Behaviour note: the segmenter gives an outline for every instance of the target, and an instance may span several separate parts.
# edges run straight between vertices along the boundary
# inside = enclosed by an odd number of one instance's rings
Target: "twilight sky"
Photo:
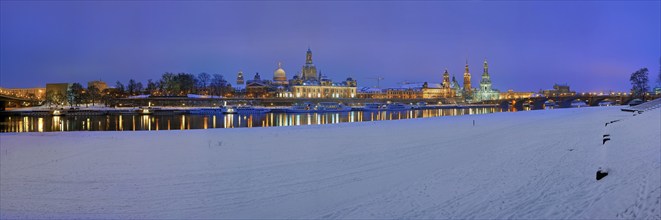
[[[484,59],[488,58],[493,87],[501,90],[534,91],[551,88],[554,82],[567,83],[576,91],[629,90],[629,74],[642,67],[649,68],[652,85],[659,72],[661,53],[661,1],[597,1],[593,2],[547,1],[523,2],[518,1],[418,2],[390,1],[386,2],[352,1],[340,2],[262,1],[242,2],[228,1],[168,2],[148,1],[139,2],[121,1],[61,1],[0,1],[0,87],[43,87],[50,82],[84,82],[100,79],[113,86],[115,81],[158,79],[163,72],[221,73],[234,84],[237,70],[243,70],[251,79],[256,71],[265,78],[271,78],[277,62],[281,61],[289,79],[299,71],[305,60],[305,51],[310,46],[317,69],[337,82],[351,76],[358,80],[359,87],[376,85],[375,76],[383,76],[382,86],[395,87],[400,82],[440,82],[445,67],[461,81],[464,64],[468,58],[474,87],[478,85]]]

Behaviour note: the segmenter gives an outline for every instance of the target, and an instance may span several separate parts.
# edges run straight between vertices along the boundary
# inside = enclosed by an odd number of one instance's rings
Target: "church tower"
[[[467,60],[466,61],[464,76],[464,80],[463,84],[464,88],[463,87],[465,93],[470,94],[472,90],[471,85],[471,75],[469,71],[469,66]]]
[[[491,82],[490,77],[488,71],[488,64],[485,58],[484,65],[484,69],[480,83],[480,89],[483,91],[491,91]]]
[[[313,64],[312,59],[312,53],[310,49],[309,47],[306,53],[306,64]]]
[[[238,73],[237,78],[237,82],[236,80],[237,85],[243,85],[244,83],[243,71],[242,73],[241,69]]]
[[[445,69],[445,71],[443,75],[442,87],[448,89],[446,88],[450,88],[450,76],[447,69]]]
[[[313,63],[312,58],[312,53],[309,47],[306,53],[306,60],[305,64],[302,68],[302,80],[305,81],[311,80],[316,81],[318,81],[317,72],[317,70]]]

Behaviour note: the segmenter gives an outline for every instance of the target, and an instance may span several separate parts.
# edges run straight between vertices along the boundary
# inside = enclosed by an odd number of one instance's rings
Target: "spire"
[[[312,53],[309,47],[306,53],[306,64],[312,64]]]
[[[467,61],[466,59],[465,70],[464,74],[468,74],[469,72],[469,66]]]
[[[281,66],[282,63],[280,61],[277,63],[278,67],[278,68],[282,68],[282,64]]]
[[[488,64],[486,59],[485,57],[484,64],[484,71],[483,75],[488,75]]]

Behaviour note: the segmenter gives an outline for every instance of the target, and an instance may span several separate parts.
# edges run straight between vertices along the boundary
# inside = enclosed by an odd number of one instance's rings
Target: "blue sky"
[[[628,75],[642,67],[648,67],[651,79],[658,75],[661,56],[661,1],[536,1],[532,2],[510,1],[461,1],[415,2],[393,1],[384,2],[356,1],[331,2],[269,1],[240,2],[236,1],[141,1],[88,1],[0,1],[0,87],[37,87],[49,82],[83,82],[100,79],[114,85],[115,81],[158,79],[163,72],[219,73],[234,81],[237,71],[242,70],[251,78],[255,72],[271,77],[278,61],[282,62],[289,78],[299,71],[304,62],[308,46],[312,49],[315,63],[321,72],[339,82],[349,76],[356,78],[360,86],[372,86],[377,84],[371,77],[383,76],[382,86],[396,86],[400,82],[440,82],[445,68],[460,79],[467,58],[471,68],[473,86],[478,85],[483,59],[489,60],[493,87],[501,90],[536,91],[549,88],[555,83],[567,83],[577,91],[615,90],[624,91],[629,89]]]

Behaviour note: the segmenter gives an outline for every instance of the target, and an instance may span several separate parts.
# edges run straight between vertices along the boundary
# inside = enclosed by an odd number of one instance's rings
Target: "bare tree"
[[[204,72],[198,74],[197,78],[199,85],[198,84],[199,89],[203,91],[204,93],[208,94],[208,87],[207,87],[211,78],[211,77],[208,73]]]
[[[641,69],[631,74],[630,81],[632,85],[632,95],[636,97],[644,97],[645,93],[649,91],[648,78],[648,74],[649,72],[647,68],[641,68]]]

